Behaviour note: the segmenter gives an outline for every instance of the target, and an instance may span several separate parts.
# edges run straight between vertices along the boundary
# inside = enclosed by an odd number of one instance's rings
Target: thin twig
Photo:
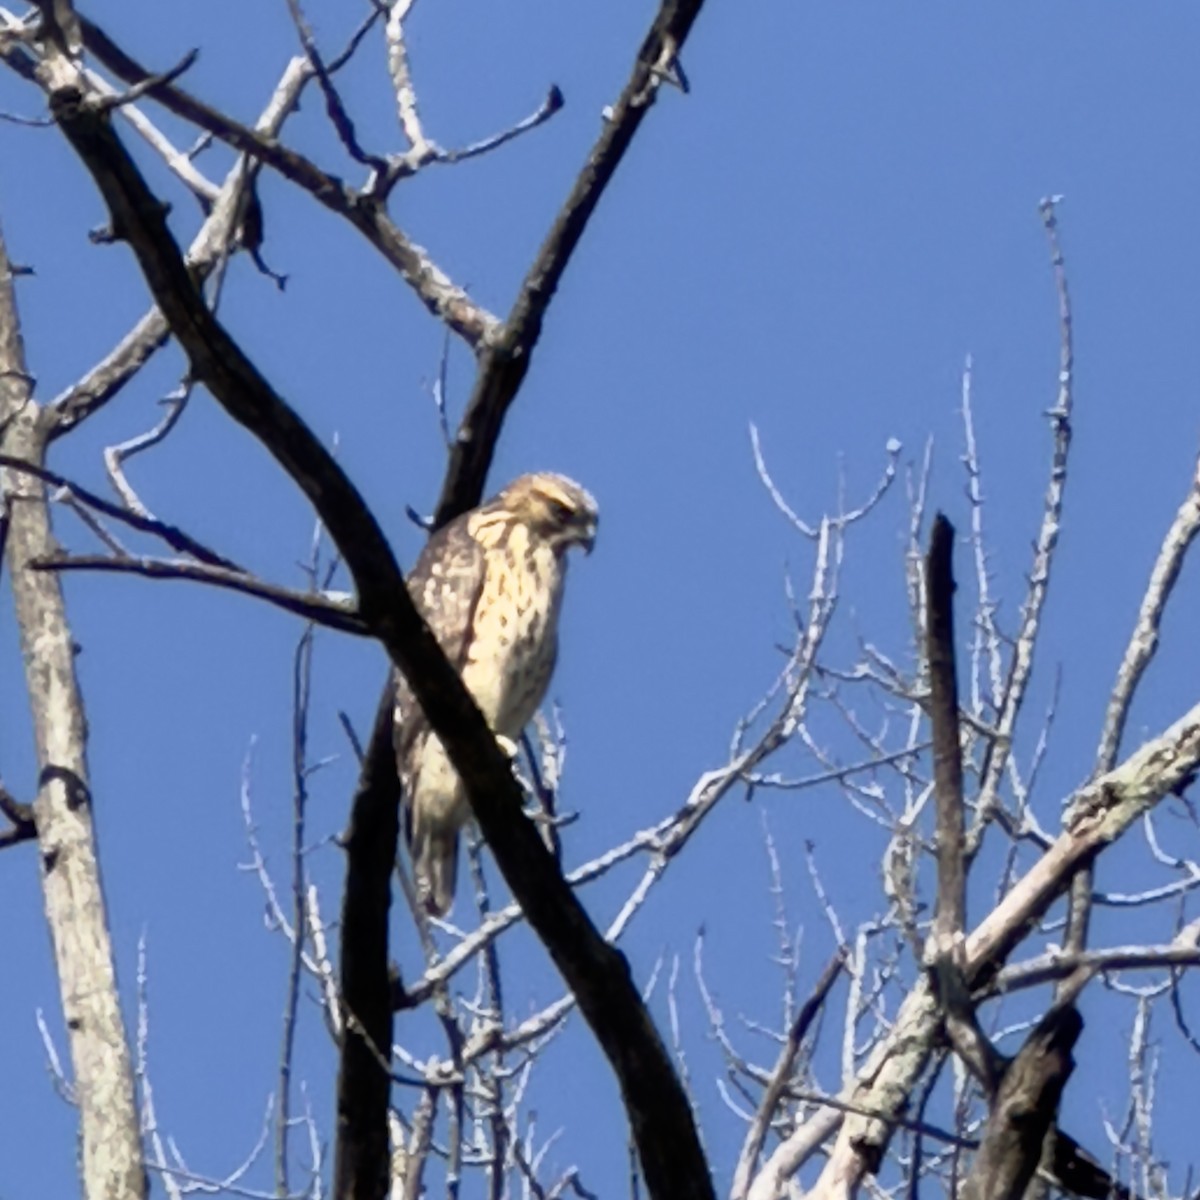
[[[147,519],[155,519],[143,503],[125,476],[122,467],[124,460],[153,447],[165,439],[175,426],[186,408],[191,391],[191,383],[185,383],[165,398],[166,414],[153,428],[128,440],[104,448],[103,457],[110,480],[128,509]]]

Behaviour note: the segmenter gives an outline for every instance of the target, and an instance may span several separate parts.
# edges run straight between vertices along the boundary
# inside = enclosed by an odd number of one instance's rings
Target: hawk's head
[[[590,553],[596,536],[599,514],[595,499],[576,482],[562,475],[551,473],[537,473],[521,476],[508,485],[496,499],[512,516],[526,524],[534,532],[560,550],[578,544]]]

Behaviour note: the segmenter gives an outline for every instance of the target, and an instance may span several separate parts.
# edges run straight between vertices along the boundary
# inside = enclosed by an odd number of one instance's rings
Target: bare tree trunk
[[[127,1200],[147,1195],[133,1077],[128,1043],[119,1008],[114,965],[93,830],[86,761],[86,721],[74,665],[74,649],[58,575],[30,569],[29,562],[56,551],[43,483],[26,473],[10,470],[0,474],[10,515],[6,552],[33,720],[39,776],[33,809],[38,839],[45,908],[52,939],[74,1074],[74,1095],[80,1111],[82,1188],[88,1200]],[[9,259],[0,234],[0,450],[37,466],[43,465],[47,438],[41,410],[31,397],[32,379],[26,370]]]

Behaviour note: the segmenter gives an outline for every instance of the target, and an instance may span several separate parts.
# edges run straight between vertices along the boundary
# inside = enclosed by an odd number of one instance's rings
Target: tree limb
[[[137,557],[50,554],[30,562],[31,569],[52,572],[93,571],[134,574],[153,579],[183,580],[201,583],[261,599],[276,607],[322,626],[358,636],[370,636],[370,629],[351,607],[318,593],[303,593],[273,585],[244,571],[177,560]]]
[[[1145,743],[1113,770],[1075,791],[1067,807],[1064,831],[965,940],[964,976],[971,990],[987,987],[1004,960],[1054,902],[1064,894],[1077,867],[1094,858],[1164,797],[1178,793],[1191,782],[1200,766],[1200,707],[1199,703],[1167,729]],[[841,1124],[841,1133],[818,1183],[809,1194],[816,1200],[846,1200],[856,1191],[864,1174],[877,1168],[894,1126],[886,1114],[902,1112],[928,1061],[938,1027],[940,1008],[926,975],[909,991],[889,1032],[842,1094],[843,1098],[880,1114],[879,1118],[819,1116],[794,1131],[772,1155],[751,1188],[750,1200],[778,1197],[807,1147],[820,1144]]]
[[[69,492],[89,507],[142,532],[158,537],[178,552],[189,555],[201,563],[233,573],[242,573],[241,567],[208,548],[177,527],[154,518],[142,515],[125,506],[111,502],[57,473],[37,464],[26,462],[10,455],[0,453],[0,467],[29,474],[46,483]]]
[[[509,885],[578,1001],[618,1078],[650,1192],[654,1197],[709,1200],[714,1193],[688,1102],[624,958],[602,938],[567,885],[533,825],[522,813],[522,793],[507,759],[471,697],[412,603],[385,536],[354,485],[325,447],[272,388],[204,304],[166,223],[164,212],[114,132],[108,114],[97,110],[77,86],[63,83],[52,90],[50,110],[95,181],[110,211],[114,235],[129,242],[152,292],[189,359],[191,371],[235,420],[251,431],[285,469],[316,509],[354,580],[360,614],[409,681],[422,708],[466,786],[475,815]]]
[[[411,241],[391,220],[381,202],[361,194],[302,155],[279,142],[275,137],[260,133],[236,121],[171,84],[153,82],[146,94],[179,116],[212,133],[237,150],[263,162],[306,191],[327,208],[348,220],[402,275],[428,309],[475,349],[492,335],[499,322],[455,284],[437,267],[425,250]],[[110,70],[130,84],[141,85],[153,79],[152,73],[125,53],[97,25],[81,17],[85,46]]]
[[[937,865],[938,889],[935,922],[935,938],[938,954],[945,954],[964,931],[966,885],[964,862],[963,776],[960,737],[953,603],[954,589],[953,562],[954,527],[940,511],[934,520],[926,562],[926,657],[929,676],[929,717],[932,728],[935,797],[937,813]]]
[[[503,420],[527,372],[550,302],[590,219],[657,94],[658,87],[680,51],[701,8],[703,0],[664,0],[641,46],[631,74],[602,131],[521,286],[518,296],[502,327],[480,345],[478,376],[455,439],[435,517],[435,529],[479,503]]]

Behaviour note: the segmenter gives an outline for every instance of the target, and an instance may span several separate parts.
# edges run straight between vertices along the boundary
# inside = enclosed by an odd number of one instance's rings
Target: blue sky
[[[709,1],[683,57],[693,92],[667,91],[643,128],[567,274],[496,459],[491,490],[519,472],[546,467],[575,475],[597,495],[604,515],[596,554],[573,566],[555,685],[570,740],[563,802],[582,813],[567,848],[576,863],[677,808],[700,772],[724,762],[732,725],[772,681],[790,627],[783,570],[807,580],[812,553],[774,510],[755,474],[747,427],[756,422],[773,475],[794,508],[812,518],[835,506],[841,470],[851,499],[870,492],[893,436],[910,462],[935,438],[932,502],[966,526],[958,403],[963,362],[970,353],[1001,617],[1012,629],[1039,517],[1058,364],[1055,301],[1037,200],[1059,192],[1077,333],[1076,434],[1064,529],[1025,733],[1033,735],[1062,668],[1054,741],[1034,803],[1052,829],[1062,797],[1090,771],[1105,701],[1155,551],[1190,478],[1198,441],[1198,11],[1185,5],[891,5]],[[237,797],[251,739],[254,813],[280,873],[289,829],[289,685],[297,622],[246,600],[177,584],[89,576],[67,589],[88,706],[98,828],[123,990],[131,997],[138,934],[149,940],[153,1067],[159,1115],[197,1171],[220,1176],[250,1150],[276,1072],[287,947],[264,928]],[[653,8],[624,0],[599,5],[445,0],[415,9],[409,42],[428,133],[446,146],[468,143],[529,113],[556,82],[567,105],[548,125],[484,160],[430,171],[396,190],[393,215],[479,301],[502,314],[624,80]],[[268,262],[290,276],[282,295],[242,261],[233,265],[221,316],[279,390],[337,450],[409,565],[421,542],[404,509],[430,510],[444,466],[429,387],[443,333],[356,234],[275,179],[263,178]],[[630,934],[627,949],[641,979],[660,954],[683,956],[679,1000],[690,1074],[721,1187],[744,1132],[714,1087],[721,1066],[689,973],[694,935],[705,927],[707,976],[727,1015],[771,1022],[780,1010],[762,822],[779,843],[790,919],[804,929],[803,989],[833,948],[802,858],[809,839],[831,896],[850,923],[879,910],[878,835],[832,790],[728,798],[669,872]],[[55,131],[0,125],[0,214],[12,257],[37,269],[18,290],[31,367],[47,400],[105,353],[147,306],[128,251],[87,242],[103,211],[89,181]],[[312,517],[277,467],[201,393],[169,442],[129,470],[151,509],[274,579],[299,583]],[[73,1117],[48,1083],[33,1013],[58,1011],[31,846],[0,862],[0,906],[6,914],[0,1198],[70,1193],[74,1171]],[[159,69],[202,46],[185,85],[242,118],[255,116],[295,45],[284,4],[109,2],[82,7],[133,53]],[[541,1132],[566,1129],[551,1156],[606,1196],[625,1186],[624,1131],[614,1088],[577,1028],[548,1058],[537,1093]],[[336,712],[367,728],[384,667],[375,647],[326,633],[317,646],[312,754],[341,756],[313,782],[313,837],[341,829],[354,774]],[[851,662],[859,635],[908,663],[901,486],[850,545],[833,659]],[[1126,742],[1168,724],[1196,699],[1198,569],[1186,571]],[[1129,1011],[1092,1001],[1067,1104],[1075,1133],[1101,1152],[1100,1103],[1120,1113]],[[104,491],[100,449],[152,425],[182,361],[168,350],[125,395],[56,448],[54,467]],[[22,796],[34,777],[8,594],[0,604],[0,774]],[[383,151],[401,147],[378,38],[344,85],[363,141]],[[558,994],[542,953],[522,932],[504,950],[514,1015]],[[299,1067],[327,1132],[335,1057],[310,1003]],[[1186,1123],[1168,1111],[1196,1068],[1179,1054],[1164,1068],[1157,1131],[1180,1171],[1190,1152]],[[286,138],[333,170],[347,171],[313,91]],[[363,7],[320,2],[307,10],[325,49],[338,48]],[[194,206],[142,155],[183,239],[195,228]],[[1173,912],[1099,928],[1098,942],[1169,933]],[[330,845],[309,857],[332,914],[342,866]],[[41,111],[36,92],[4,73],[0,108],[28,115]],[[585,893],[598,922],[612,918],[632,875]],[[1129,889],[1148,876],[1143,854],[1126,855],[1100,886]],[[452,412],[469,393],[470,361],[455,349],[448,378]],[[397,930],[394,952],[410,972],[417,956],[410,929]],[[1162,820],[1183,855],[1195,834],[1177,815]],[[814,763],[790,750],[779,767],[805,774]],[[82,532],[60,513],[63,539],[82,547]],[[218,179],[227,160],[217,150],[200,161]]]

